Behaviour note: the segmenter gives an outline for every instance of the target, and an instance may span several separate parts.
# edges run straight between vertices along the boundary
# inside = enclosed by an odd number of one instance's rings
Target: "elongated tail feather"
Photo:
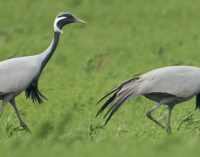
[[[47,101],[47,99],[38,89],[37,83],[35,84],[36,83],[32,84],[34,83],[30,84],[30,86],[25,90],[26,94],[26,98],[28,98],[32,99],[33,103],[38,102],[40,104],[44,103],[43,102],[43,99],[46,99]]]
[[[103,96],[97,103],[98,104],[104,99],[108,96],[117,91],[118,90],[120,89],[116,88],[112,90]]]
[[[130,83],[128,82],[134,81],[140,78],[134,78],[132,79],[131,79],[122,83],[117,87],[113,89],[102,97],[97,103],[98,104],[104,99],[108,96],[115,92],[117,93],[124,85]]]
[[[107,116],[110,111],[112,111],[109,116],[106,120],[105,124],[104,124],[105,126],[114,114],[125,101],[129,99],[128,98],[133,94],[131,93],[127,95],[122,98],[117,100],[117,101],[112,104],[112,108],[110,108],[109,112],[103,117],[105,118]]]
[[[200,95],[199,93],[196,97],[196,110],[199,109],[200,109]]]
[[[96,115],[96,117],[105,110],[106,107],[113,101],[116,96],[116,94],[117,93],[113,94],[114,95],[110,97],[104,104],[101,108]]]
[[[133,85],[138,78],[134,78],[134,79],[129,80],[119,85],[119,86],[108,93],[102,98],[98,101],[98,103],[100,102],[108,96],[112,94],[113,94],[104,104],[97,113],[96,116],[96,117],[101,113],[109,106],[111,106],[110,107],[104,117],[105,118],[106,118],[108,114],[110,114],[109,115],[105,123],[106,125],[107,123],[118,109],[124,102],[134,95],[134,90],[135,86]],[[130,87],[132,88],[129,88]]]

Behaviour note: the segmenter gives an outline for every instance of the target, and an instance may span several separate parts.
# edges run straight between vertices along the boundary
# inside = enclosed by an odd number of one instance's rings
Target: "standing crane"
[[[200,109],[200,68],[192,66],[168,66],[170,67],[159,68],[144,74],[138,77],[134,78],[122,83],[117,87],[109,92],[102,98],[100,99],[98,103],[108,96],[112,94],[112,95],[104,104],[100,109],[96,116],[96,117],[101,113],[109,106],[110,107],[104,117],[105,118],[109,113],[109,115],[105,123],[106,124],[117,110],[123,103],[129,99],[138,95],[142,95],[149,99],[157,102],[157,104],[150,110],[146,113],[147,117],[154,122],[159,126],[164,129],[165,129],[168,134],[171,134],[171,126],[170,128],[171,114],[173,109],[176,104],[186,101],[190,99],[196,95],[196,109]],[[152,117],[151,113],[159,107],[162,105],[167,105],[169,110],[167,126],[163,125],[158,121]]]
[[[34,103],[37,102],[40,104],[43,103],[43,99],[47,99],[46,98],[38,89],[38,81],[41,74],[41,73],[56,49],[63,26],[64,26],[68,24],[77,22],[80,23],[86,23],[86,22],[78,18],[71,13],[66,12],[68,13],[62,13],[58,15],[55,19],[54,24],[54,37],[49,47],[43,52],[37,55],[32,56],[28,56],[10,59],[0,62],[0,98],[2,101],[2,105],[0,109],[0,116],[1,118],[4,108],[8,102],[10,102],[14,109],[18,117],[20,124],[26,131],[30,132],[30,129],[28,127],[23,121],[18,110],[16,105],[15,98],[17,96],[24,91],[26,92],[26,98],[31,98]]]

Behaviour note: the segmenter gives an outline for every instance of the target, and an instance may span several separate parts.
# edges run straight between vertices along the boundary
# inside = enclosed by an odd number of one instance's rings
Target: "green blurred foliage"
[[[38,86],[48,99],[43,105],[33,104],[30,100],[26,100],[23,93],[17,97],[17,104],[24,120],[32,130],[32,134],[28,134],[20,127],[16,116],[11,106],[7,105],[0,122],[0,155],[6,157],[19,156],[23,157],[28,156],[87,156],[146,156],[194,156],[199,154],[200,136],[200,123],[199,112],[194,112],[195,104],[194,99],[176,106],[172,116],[172,128],[173,133],[170,137],[162,130],[146,118],[145,114],[155,103],[140,96],[127,102],[113,117],[107,126],[103,126],[102,116],[96,119],[94,117],[100,106],[95,105],[98,99],[109,90],[124,81],[156,68],[172,65],[199,65],[200,57],[200,29],[199,11],[200,1],[196,0],[117,0],[33,0],[20,0],[16,1],[10,0],[0,0],[0,60],[4,60],[9,58],[36,54],[41,52],[47,48],[53,37],[53,24],[55,16],[60,12],[65,11],[73,12],[78,17],[87,21],[88,25],[73,24],[66,26],[60,40],[58,48],[42,74]],[[154,113],[155,117],[164,124],[167,119],[167,109],[164,105]]]

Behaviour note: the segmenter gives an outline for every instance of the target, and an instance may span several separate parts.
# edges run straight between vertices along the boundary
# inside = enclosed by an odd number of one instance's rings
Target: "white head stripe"
[[[57,16],[54,22],[54,31],[62,33],[63,31],[62,30],[58,28],[57,23],[61,20],[67,17],[60,17],[58,18]]]

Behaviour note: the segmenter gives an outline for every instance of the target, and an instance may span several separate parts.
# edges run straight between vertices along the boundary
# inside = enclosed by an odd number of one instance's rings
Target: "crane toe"
[[[25,130],[30,133],[31,133],[31,131],[28,127],[24,122],[20,122],[20,124],[24,129]]]

